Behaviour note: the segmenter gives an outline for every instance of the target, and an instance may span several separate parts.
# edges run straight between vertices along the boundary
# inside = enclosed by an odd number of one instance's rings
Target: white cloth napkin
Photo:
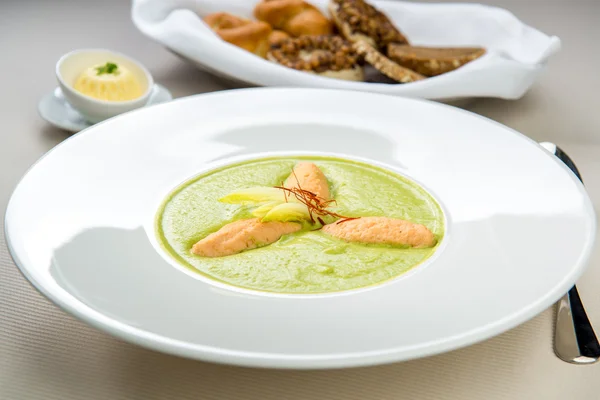
[[[452,72],[413,83],[401,84],[355,82],[326,78],[298,71],[275,64],[220,40],[202,21],[201,17],[209,13],[224,11],[251,19],[256,0],[133,0],[132,19],[137,28],[146,35],[199,66],[216,74],[258,86],[295,86],[345,89],[440,100],[445,100],[469,97],[495,97],[507,99],[519,99],[531,86],[544,67],[548,58],[560,49],[560,40],[555,36],[549,36],[524,24],[509,12],[503,9],[476,4],[449,3],[445,4],[426,4],[391,1],[370,1],[378,8],[388,15],[414,45],[445,46],[482,46],[489,50],[486,55]],[[325,13],[328,0],[310,0]]]

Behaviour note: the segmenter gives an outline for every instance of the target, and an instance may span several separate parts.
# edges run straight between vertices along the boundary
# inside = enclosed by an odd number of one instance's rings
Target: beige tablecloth
[[[213,399],[576,399],[591,400],[600,399],[600,364],[589,366],[573,366],[558,360],[552,353],[553,310],[548,310],[529,322],[486,342],[439,356],[386,366],[332,371],[274,371],[223,366],[182,359],[150,351],[122,342],[89,327],[62,312],[35,291],[20,274],[7,253],[4,238],[0,235],[0,400]],[[55,87],[54,63],[64,52],[81,47],[106,47],[129,54],[145,63],[159,82],[170,88],[177,97],[227,88],[225,84],[187,65],[138,33],[129,21],[129,3],[124,0],[28,0],[5,0],[0,2],[0,89],[0,207],[2,214],[11,191],[27,168],[40,156],[69,135],[48,125],[37,116],[36,105],[41,96]],[[550,64],[542,79],[525,98],[514,102],[486,99],[471,104],[468,108],[506,124],[538,140],[551,140],[562,146],[578,163],[597,210],[600,203],[600,102],[597,92],[600,87],[600,56],[598,50],[600,2],[593,0],[570,1],[566,0],[491,0],[487,3],[508,8],[526,22],[563,39],[564,49]],[[596,246],[590,267],[578,284],[590,317],[600,332],[600,246]]]

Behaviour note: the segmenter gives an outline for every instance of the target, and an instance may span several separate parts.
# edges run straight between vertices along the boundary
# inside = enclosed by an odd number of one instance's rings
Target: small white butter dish
[[[56,65],[56,76],[63,95],[67,102],[87,121],[91,123],[96,123],[115,116],[147,105],[154,90],[154,81],[149,71],[139,62],[120,53],[104,49],[82,49],[70,52],[61,57]],[[123,101],[100,100],[82,93],[74,88],[77,80],[82,73],[89,68],[96,65],[103,65],[110,62],[128,69],[140,85],[143,94],[135,99]]]

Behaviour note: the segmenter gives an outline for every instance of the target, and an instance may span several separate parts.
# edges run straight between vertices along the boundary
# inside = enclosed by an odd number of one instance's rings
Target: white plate
[[[308,89],[248,89],[196,96],[128,113],[94,126],[60,144],[29,170],[12,195],[6,214],[6,239],[16,263],[33,285],[62,308],[94,326],[129,341],[158,350],[198,359],[251,366],[303,368],[348,367],[411,359],[454,349],[491,337],[521,323],[548,307],[570,288],[586,267],[596,230],[594,212],[583,186],[561,162],[530,140],[508,128],[468,112],[435,103],[365,93]],[[425,184],[440,201],[448,219],[445,245],[429,264],[395,280],[363,290],[308,296],[253,293],[214,283],[182,268],[158,250],[153,229],[154,216],[164,196],[178,184],[201,171],[262,154],[331,153],[388,165]]]
[[[559,37],[547,35],[525,24],[504,9],[477,4],[448,3],[430,4],[390,1],[368,0],[388,15],[414,45],[446,47],[453,46],[482,46],[489,50],[486,55],[452,72],[410,84],[398,84],[354,82],[326,78],[301,72],[274,64],[221,40],[199,18],[213,12],[223,11],[253,19],[253,9],[259,0],[133,0],[132,20],[140,31],[201,68],[221,76],[257,86],[285,86],[345,89],[447,101],[471,97],[496,97],[516,100],[527,91],[539,76],[549,58],[561,48]],[[325,13],[329,0],[310,0]]]
[[[61,90],[58,86],[52,92],[45,95],[40,101],[38,105],[38,111],[41,117],[51,124],[59,128],[72,132],[78,132],[89,127],[93,124],[85,120],[83,116],[67,102]],[[161,85],[155,84],[149,99],[147,106],[158,104],[172,100],[172,96],[168,89]]]

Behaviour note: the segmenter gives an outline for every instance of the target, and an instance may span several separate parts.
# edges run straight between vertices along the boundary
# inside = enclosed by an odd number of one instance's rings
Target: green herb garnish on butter
[[[108,61],[105,65],[98,67],[96,67],[97,75],[110,74],[117,74],[118,66],[117,64],[109,62]]]

